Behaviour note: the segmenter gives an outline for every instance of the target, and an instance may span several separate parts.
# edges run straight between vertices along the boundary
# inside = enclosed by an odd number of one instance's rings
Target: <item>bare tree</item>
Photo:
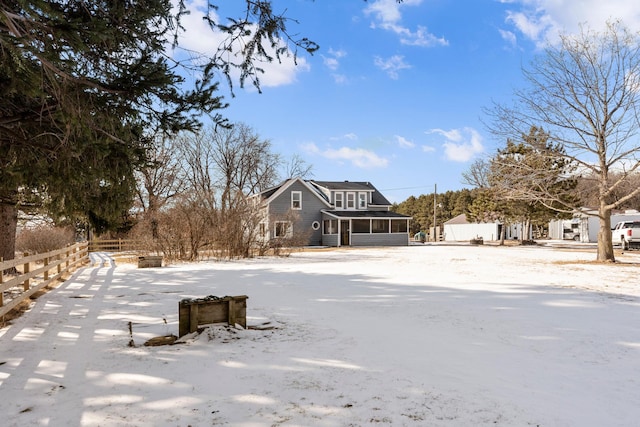
[[[285,175],[286,179],[298,177],[303,179],[313,177],[313,166],[309,164],[297,154],[294,154],[285,165]]]
[[[472,163],[467,171],[462,173],[462,177],[464,182],[474,187],[479,188],[487,188],[489,185],[488,177],[489,171],[489,163],[486,159],[479,158]]]
[[[190,259],[197,257],[200,250],[204,248],[215,250],[218,255],[227,257],[250,256],[259,220],[258,208],[252,203],[247,201],[247,195],[274,185],[280,163],[280,157],[272,152],[270,141],[261,139],[249,126],[242,124],[238,124],[231,126],[220,126],[212,127],[194,134],[183,134],[178,141],[178,150],[184,178],[184,189],[173,211],[173,217],[182,223],[182,230],[176,230],[175,224],[171,228],[171,233],[180,235],[189,242],[186,246]]]
[[[194,134],[183,134],[180,139],[180,143],[179,152],[182,158],[181,160],[186,182],[187,188],[191,198],[199,199],[199,203],[204,205],[209,209],[214,210],[219,208],[221,204],[220,199],[221,190],[217,181],[217,176],[219,172],[217,163],[215,159],[217,155],[215,146],[212,142],[209,134],[205,130]]]
[[[136,172],[137,184],[136,192],[137,198],[137,203],[143,214],[142,222],[150,227],[151,235],[154,240],[158,238],[158,212],[173,199],[184,190],[185,183],[179,158],[176,154],[176,145],[174,140],[162,135],[157,138],[152,149],[148,152],[149,162]]]
[[[244,195],[260,191],[274,185],[278,178],[277,170],[281,161],[280,156],[272,152],[270,140],[261,139],[255,131],[246,124],[239,123],[229,127],[210,128],[203,136],[208,142],[210,149],[210,160],[215,169],[216,183],[221,192],[220,205],[223,212],[233,207],[235,202],[243,200]]]
[[[159,143],[155,161],[140,172],[140,185],[139,192],[140,204],[146,217],[154,219],[151,225],[153,245],[170,257],[185,259],[197,259],[205,253],[220,257],[246,257],[251,255],[257,241],[258,225],[262,218],[262,213],[257,205],[247,198],[248,194],[273,186],[280,166],[280,157],[272,152],[270,141],[261,139],[250,127],[242,124],[231,126],[216,126],[194,133],[182,133],[175,140]],[[137,238],[148,239],[148,227],[143,223],[136,228]]]
[[[513,107],[496,104],[487,111],[494,121],[490,128],[495,134],[518,141],[534,126],[543,125],[548,130],[551,140],[564,148],[566,158],[577,165],[579,171],[589,174],[597,180],[599,229],[597,259],[601,261],[615,261],[611,232],[611,211],[640,193],[640,187],[636,187],[617,199],[613,197],[614,193],[625,186],[629,179],[640,166],[640,145],[637,141],[640,125],[638,111],[640,107],[640,38],[638,34],[630,32],[620,21],[608,22],[604,31],[598,32],[582,27],[579,35],[562,35],[558,46],[549,46],[541,57],[534,61],[524,75],[530,86],[515,93],[516,102]],[[576,208],[579,206],[566,206],[563,208]],[[611,172],[616,172],[614,180]]]

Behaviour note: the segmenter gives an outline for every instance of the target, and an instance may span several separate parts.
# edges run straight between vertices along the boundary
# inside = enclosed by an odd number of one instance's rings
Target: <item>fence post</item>
[[[61,263],[58,262],[57,267],[57,274],[60,274],[62,270],[62,266]],[[61,254],[58,254],[57,257],[57,261],[60,261],[61,259]]]
[[[47,281],[49,278],[49,269],[47,268],[49,264],[49,257],[45,257],[44,260],[44,265],[45,269],[44,274],[44,281]]]
[[[66,255],[66,259],[65,266],[67,270],[69,266],[69,262],[70,254],[69,245],[67,245]]]
[[[4,304],[3,295],[4,297],[4,292],[2,291],[0,291],[0,306],[1,308]],[[4,270],[0,269],[0,285],[2,285],[3,281],[3,271]],[[0,263],[4,262],[3,261],[3,257],[0,257]]]
[[[23,270],[23,274],[28,274],[30,271],[30,262],[25,262]],[[23,287],[24,291],[28,291],[30,286],[30,279],[28,278],[23,282]],[[26,251],[24,254],[23,252],[23,256],[26,257],[29,255]]]

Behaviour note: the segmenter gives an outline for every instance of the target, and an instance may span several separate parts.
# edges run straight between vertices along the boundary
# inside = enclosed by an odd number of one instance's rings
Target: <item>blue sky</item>
[[[406,0],[400,4],[393,0],[274,0],[274,9],[300,21],[291,24],[290,31],[312,39],[321,46],[317,54],[300,56],[296,66],[290,58],[281,64],[265,64],[266,73],[261,76],[262,94],[251,88],[235,89],[235,98],[225,97],[231,105],[221,113],[233,122],[243,122],[250,126],[263,138],[272,141],[274,150],[288,158],[295,154],[313,166],[313,178],[320,180],[370,181],[393,202],[401,202],[409,196],[432,193],[436,183],[438,192],[468,188],[461,175],[475,159],[494,153],[505,142],[494,139],[486,129],[483,108],[491,106],[492,102],[511,103],[513,90],[523,86],[522,71],[546,43],[555,41],[559,32],[573,33],[584,23],[599,31],[608,18],[620,18],[632,30],[640,30],[640,3],[633,0],[435,0]],[[216,37],[200,21],[205,0],[186,1],[194,12],[183,21],[187,29],[181,45],[205,53],[217,44]],[[239,0],[218,0],[219,15],[232,15],[228,5]]]

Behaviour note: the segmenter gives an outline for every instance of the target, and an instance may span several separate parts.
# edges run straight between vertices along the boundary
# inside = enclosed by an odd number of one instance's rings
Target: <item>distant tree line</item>
[[[488,182],[477,181],[479,173],[486,181],[493,160],[494,167],[502,154],[497,154],[492,160],[477,160],[462,177],[472,188],[435,194],[436,222],[440,227],[445,222],[461,214],[465,214],[469,222],[491,222],[498,221],[508,224],[524,224],[527,229],[531,226],[535,236],[522,235],[523,240],[543,235],[548,232],[548,223],[554,219],[571,218],[573,211],[566,209],[555,210],[548,207],[540,201],[536,202],[516,200],[507,191],[522,191],[514,187],[505,186],[512,178],[499,182],[495,176],[491,179],[494,184],[493,188]],[[417,196],[411,196],[404,201],[393,205],[392,211],[413,216],[410,226],[410,233],[427,232],[433,227],[434,215],[434,192]],[[593,184],[599,179],[589,174],[577,175],[566,183],[569,187],[565,195],[578,207],[596,208],[598,204],[597,187]],[[614,197],[622,197],[634,188],[640,187],[640,174],[635,174],[627,180],[629,188],[621,187]],[[640,195],[624,200],[619,210],[634,209],[640,211]],[[517,149],[510,143],[501,153],[508,152]],[[612,174],[611,181],[618,178],[616,174]]]

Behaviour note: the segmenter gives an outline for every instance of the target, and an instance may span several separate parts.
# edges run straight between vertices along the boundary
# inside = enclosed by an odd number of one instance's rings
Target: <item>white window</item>
[[[361,209],[366,209],[367,207],[367,193],[359,193],[358,196],[358,208]]]
[[[275,231],[275,235],[273,236],[279,238],[290,237],[292,233],[292,231],[291,222],[287,221],[276,221],[274,225]]]
[[[355,204],[355,193],[353,192],[348,192],[347,195],[346,209],[355,209],[356,205]]]
[[[264,238],[266,235],[266,224],[264,223],[260,223],[259,226],[259,233],[260,237]]]
[[[297,210],[303,209],[302,208],[302,192],[300,191],[292,191],[291,194],[291,208]]]
[[[343,203],[343,193],[339,192],[338,192],[334,194],[335,200],[334,204],[336,209],[342,209],[344,208]]]

